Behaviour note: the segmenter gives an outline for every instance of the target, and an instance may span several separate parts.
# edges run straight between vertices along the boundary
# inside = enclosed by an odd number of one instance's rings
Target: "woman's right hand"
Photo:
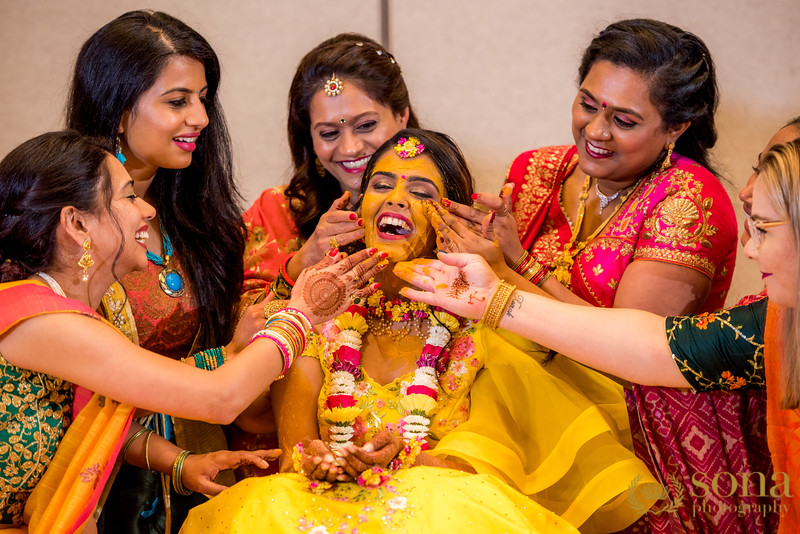
[[[483,315],[500,280],[483,258],[474,254],[450,253],[439,255],[439,260],[421,259],[396,263],[393,274],[422,290],[418,290],[407,287],[401,288],[401,294],[408,298],[435,306],[439,306],[451,312],[467,318],[480,319]]]
[[[323,213],[313,233],[296,254],[290,260],[287,267],[287,273],[291,279],[296,279],[302,270],[310,267],[322,260],[330,249],[340,247],[358,240],[364,237],[363,222],[355,212],[345,210],[350,200],[350,192],[346,192],[334,201],[327,212]],[[336,247],[331,246],[334,243]]]
[[[313,324],[319,324],[335,317],[346,310],[351,303],[351,298],[365,298],[377,289],[378,284],[364,285],[386,266],[387,262],[382,261],[388,256],[385,252],[380,252],[375,248],[360,251],[350,256],[333,249],[317,264],[303,271],[294,287],[289,305],[305,313]]]

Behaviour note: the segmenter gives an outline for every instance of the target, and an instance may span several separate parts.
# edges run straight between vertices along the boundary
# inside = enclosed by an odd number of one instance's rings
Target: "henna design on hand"
[[[477,301],[478,302],[483,302],[487,299],[484,297],[479,297],[477,296],[477,292],[476,291],[474,292],[468,296],[468,304],[472,304]]]
[[[467,291],[470,287],[470,286],[466,279],[465,274],[459,270],[458,277],[452,282],[448,296],[455,298],[459,298],[463,292]]]
[[[345,283],[338,277],[332,273],[323,271],[317,274],[304,285],[302,297],[314,315],[325,317],[331,314],[339,308],[346,298],[347,294],[347,289]]]

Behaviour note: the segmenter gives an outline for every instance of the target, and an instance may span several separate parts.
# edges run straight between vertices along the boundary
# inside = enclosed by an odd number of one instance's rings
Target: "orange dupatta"
[[[92,398],[75,418],[69,427],[44,475],[31,494],[26,504],[25,519],[30,534],[41,533],[55,534],[78,532],[91,516],[113,467],[133,416],[134,408],[93,393]],[[63,312],[79,313],[99,319],[98,315],[82,303],[55,295],[48,287],[32,280],[0,284],[0,335],[26,319],[45,314]]]
[[[782,474],[788,477],[788,490],[781,493],[781,517],[778,533],[785,534],[800,532],[800,501],[795,498],[800,485],[800,410],[782,410],[783,387],[780,369],[782,368],[783,332],[782,323],[785,310],[769,302],[765,331],[765,372],[767,384],[767,437],[776,479],[774,484],[786,484],[786,480],[780,478]]]

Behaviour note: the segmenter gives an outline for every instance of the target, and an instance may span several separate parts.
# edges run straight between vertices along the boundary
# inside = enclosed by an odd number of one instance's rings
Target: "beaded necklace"
[[[459,329],[459,320],[447,312],[429,309],[409,310],[414,303],[394,303],[388,309],[381,294],[374,301],[382,303],[382,307],[365,307],[358,304],[352,305],[334,321],[340,332],[335,341],[337,345],[331,365],[331,386],[321,417],[330,425],[329,436],[331,449],[336,450],[350,444],[354,433],[353,422],[362,411],[354,396],[356,382],[363,378],[361,345],[363,336],[369,329],[366,317],[383,313],[400,321],[410,313],[418,319],[421,312],[430,320],[428,335],[420,356],[416,361],[417,366],[412,382],[400,404],[406,411],[403,439],[407,442],[415,441],[422,442],[427,436],[431,421],[429,416],[435,411],[438,395],[438,374],[446,369],[448,358],[447,347],[452,339],[452,334]]]
[[[162,242],[164,257],[159,256],[147,249],[147,257],[154,265],[163,266],[162,270],[159,274],[159,284],[163,292],[171,297],[177,298],[183,295],[185,291],[185,284],[182,276],[177,270],[170,267],[170,260],[173,253],[173,249],[171,241],[162,226],[160,223]]]

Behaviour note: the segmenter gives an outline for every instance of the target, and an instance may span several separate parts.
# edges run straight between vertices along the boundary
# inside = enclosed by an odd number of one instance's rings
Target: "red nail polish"
[[[330,257],[334,258],[339,254],[339,250],[338,248],[334,248],[330,250],[328,254]]]
[[[380,283],[377,283],[373,284],[373,289],[377,290],[378,289],[382,286],[381,285]]]
[[[363,219],[359,219],[358,221],[358,225],[359,227],[363,227],[364,223]]]
[[[349,217],[351,221],[352,220],[356,220],[358,218],[357,214],[353,213],[351,213]]]
[[[379,257],[382,259],[384,259],[388,257],[388,252],[383,251],[383,252],[380,253]]]
[[[471,195],[472,200],[477,200],[479,195],[474,193],[474,194]]]
[[[490,219],[490,224],[494,222],[496,216],[496,212],[494,211],[492,211]]]
[[[374,255],[378,250],[377,248],[373,248],[369,249],[369,255]]]
[[[445,207],[450,207],[452,203],[449,199],[442,199],[441,202]]]

